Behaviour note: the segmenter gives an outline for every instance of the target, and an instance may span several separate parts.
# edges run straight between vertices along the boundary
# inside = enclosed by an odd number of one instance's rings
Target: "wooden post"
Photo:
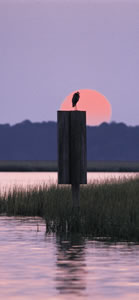
[[[68,111],[64,112],[62,111],[58,111],[58,183],[61,184],[69,184],[71,183],[70,178],[70,112]]]
[[[72,205],[74,210],[79,210],[80,204],[79,200],[80,198],[80,194],[79,196],[80,190],[80,185],[78,184],[72,184]]]
[[[80,184],[87,184],[87,169],[86,146],[86,111],[58,111],[58,184],[72,184],[72,190],[73,208],[79,208],[79,190]]]
[[[70,126],[70,165],[71,171],[70,169],[71,177],[71,184],[86,184],[87,182],[87,170],[86,149],[86,112],[84,111],[71,111]]]

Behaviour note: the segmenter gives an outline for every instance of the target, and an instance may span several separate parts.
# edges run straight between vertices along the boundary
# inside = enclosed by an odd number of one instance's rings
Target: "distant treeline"
[[[33,123],[27,120],[21,123],[11,126],[8,124],[0,125],[0,160],[11,161],[15,160],[22,161],[57,161],[57,122],[51,122]],[[139,126],[132,127],[126,125],[122,123],[114,123],[114,122],[110,124],[104,123],[99,126],[87,126],[87,161],[139,161]]]

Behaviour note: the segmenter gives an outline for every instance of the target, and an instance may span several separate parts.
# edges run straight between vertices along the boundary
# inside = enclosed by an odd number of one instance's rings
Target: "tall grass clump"
[[[59,188],[59,190],[56,197],[48,197],[45,208],[45,216],[48,229],[59,232],[60,231],[73,230],[74,218],[79,217],[79,223],[78,230],[85,235],[90,235],[94,237],[102,237],[118,239],[133,240],[139,240],[139,199],[138,201],[139,193],[139,179],[125,180],[121,181],[112,181],[99,184],[90,184],[86,186],[81,186],[80,197],[80,207],[79,216],[75,216],[72,208],[70,188]]]
[[[139,203],[138,199],[139,191],[139,180],[129,180],[131,181],[116,182],[112,182],[106,183],[99,185],[91,185],[88,187],[83,187],[81,194],[81,209],[82,227],[82,231],[86,234],[92,234],[97,237],[108,237],[122,239],[139,239]]]
[[[121,240],[139,240],[139,178],[134,179],[127,179],[115,181],[111,181],[97,184],[97,183],[85,185],[82,185],[80,191],[80,209],[78,213],[72,210],[72,203],[71,186],[58,186],[54,185],[50,186],[37,187],[32,189],[22,190],[15,189],[4,195],[0,195],[0,212],[9,215],[40,216],[46,219],[46,228],[48,231],[59,232],[66,232],[77,231],[87,236],[109,238]],[[77,227],[73,226],[76,224]]]

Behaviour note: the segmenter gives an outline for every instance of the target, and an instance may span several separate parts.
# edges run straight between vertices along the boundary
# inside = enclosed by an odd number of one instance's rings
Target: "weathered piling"
[[[87,168],[86,137],[86,111],[58,111],[58,184],[72,184],[72,193],[73,209],[79,209],[80,204],[79,203],[79,192],[80,184],[87,184]]]

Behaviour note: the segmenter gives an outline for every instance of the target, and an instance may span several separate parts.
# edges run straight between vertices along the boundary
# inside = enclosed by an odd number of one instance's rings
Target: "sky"
[[[139,9],[139,1],[129,0],[95,0],[42,0],[38,1],[32,0],[0,0],[0,124],[7,123],[14,124],[29,118],[32,122],[50,121],[48,120],[56,121],[57,117],[57,111],[65,97],[73,91],[80,89],[91,89],[96,90],[104,95],[110,101],[112,108],[112,121],[123,122],[129,125],[139,125]]]

